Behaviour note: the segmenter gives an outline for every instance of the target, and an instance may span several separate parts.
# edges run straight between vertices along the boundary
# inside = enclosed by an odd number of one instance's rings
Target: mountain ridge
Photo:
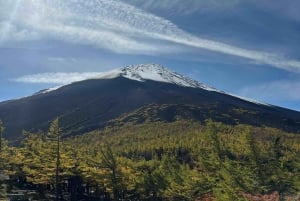
[[[186,87],[201,88],[212,91],[217,91],[221,93],[225,93],[210,86],[204,84],[173,71],[172,71],[165,67],[161,65],[153,63],[149,63],[145,64],[129,65],[122,68],[115,69],[105,72],[94,73],[96,74],[86,79],[78,80],[79,81],[94,79],[111,79],[119,77],[122,77],[142,82],[146,80],[150,80],[154,81],[170,83]],[[53,91],[58,89],[63,86],[74,83],[72,82],[67,84],[46,89],[41,90],[33,95],[41,93],[45,93]]]
[[[207,85],[203,83],[182,75],[176,72],[172,71],[165,67],[161,65],[153,63],[145,63],[147,64],[128,65],[122,68],[114,69],[106,72],[102,72],[92,77],[85,79],[79,81],[94,79],[111,79],[119,77],[122,77],[142,82],[146,80],[150,80],[154,81],[163,82],[174,84],[185,87],[201,88],[210,91],[214,91],[232,96],[248,101],[258,104],[273,106],[270,104],[266,103],[256,100],[229,93],[223,91]],[[66,85],[74,83],[74,82],[67,84],[41,90],[32,95],[35,95],[43,93],[47,93],[58,89]]]
[[[163,115],[166,111],[176,111],[171,113],[173,116],[167,118],[174,119],[177,111],[182,111],[186,110],[193,116],[200,121],[204,119],[211,118],[225,122],[253,124],[260,126],[266,125],[282,129],[291,132],[299,132],[300,128],[300,112],[274,106],[259,104],[235,97],[225,93],[200,87],[189,87],[167,82],[162,82],[149,79],[138,80],[136,79],[129,79],[123,76],[117,76],[112,79],[111,75],[109,79],[102,79],[96,78],[85,80],[62,86],[54,90],[44,93],[37,94],[17,100],[0,103],[0,117],[3,121],[6,128],[4,135],[12,140],[19,138],[24,129],[31,132],[35,132],[39,130],[46,130],[52,120],[56,117],[60,117],[61,125],[67,135],[75,135],[91,130],[103,128],[108,122],[119,117],[123,114],[129,114],[140,108],[147,107],[152,104],[157,106],[168,105],[167,110],[162,110]],[[137,78],[144,77],[133,75]],[[155,109],[155,107],[150,107],[150,110]],[[190,118],[187,116],[182,115],[185,118]]]

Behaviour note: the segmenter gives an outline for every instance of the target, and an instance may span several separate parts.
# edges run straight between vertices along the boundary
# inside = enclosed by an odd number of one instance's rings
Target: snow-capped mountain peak
[[[209,91],[213,91],[219,93],[225,94],[231,96],[250,102],[261,105],[266,105],[271,106],[271,105],[257,101],[242,97],[219,90],[184,76],[178,73],[172,71],[160,65],[156,64],[139,64],[137,65],[131,65],[121,68],[106,72],[99,72],[89,73],[88,76],[84,76],[78,79],[74,80],[74,82],[83,81],[83,80],[112,79],[120,77],[123,77],[127,79],[134,80],[141,82],[145,82],[145,81],[149,80],[174,84],[183,87],[200,88]],[[55,91],[61,88],[66,85],[59,85],[61,86],[53,87],[48,89],[42,90],[33,95],[45,94],[50,92]]]
[[[179,74],[175,72],[173,72],[162,66],[157,64],[140,64],[138,65],[132,65],[125,67],[121,69],[121,76],[130,79],[139,81],[152,80],[154,81],[170,83],[185,87],[202,88],[211,91],[216,91],[221,92],[216,89],[203,84],[184,76]]]
[[[225,93],[221,91],[194,80],[172,71],[158,64],[139,64],[137,65],[131,65],[118,69],[106,72],[100,72],[90,73],[89,77],[84,77],[81,79],[74,80],[74,82],[86,80],[91,79],[111,79],[119,77],[123,77],[125,78],[142,82],[149,80],[174,84],[184,87],[201,88],[209,91],[213,91]],[[48,89],[42,90],[35,94],[41,94],[50,92],[56,90],[60,88],[65,85],[55,87]]]
[[[225,92],[209,86],[192,79],[184,76],[180,74],[169,70],[161,65],[152,63],[150,64],[146,64],[130,65],[123,68],[104,73],[94,79],[107,79],[119,77],[121,76],[129,79],[143,82],[146,80],[151,80],[160,82],[164,82],[178,85],[184,87],[200,88],[209,91],[214,91],[220,93],[229,95],[243,100],[257,104],[271,106],[269,104],[243,97],[232,94],[226,93]]]

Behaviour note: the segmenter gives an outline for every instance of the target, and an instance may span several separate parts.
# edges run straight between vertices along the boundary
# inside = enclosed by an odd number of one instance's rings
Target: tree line
[[[39,193],[40,199],[51,200],[162,200],[214,200],[218,201],[235,200],[250,200],[249,195],[262,195],[277,192],[282,199],[295,195],[300,192],[300,135],[287,133],[271,128],[257,128],[245,125],[230,126],[208,120],[204,125],[196,122],[186,121],[179,121],[171,123],[156,122],[146,123],[139,125],[125,125],[118,128],[114,127],[92,132],[82,135],[64,139],[63,132],[59,125],[59,120],[55,119],[51,124],[48,132],[24,133],[24,138],[19,146],[11,146],[2,136],[4,126],[0,120],[0,178],[1,182],[0,191],[0,200],[5,198],[9,192],[15,189],[35,190]]]

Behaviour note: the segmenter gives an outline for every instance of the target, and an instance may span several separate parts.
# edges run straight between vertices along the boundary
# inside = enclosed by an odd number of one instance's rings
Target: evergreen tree
[[[3,136],[4,127],[2,122],[0,119],[0,200],[5,200],[3,199],[7,198],[7,192],[5,180],[7,180],[7,175],[5,174],[5,170],[7,167],[7,159],[6,151],[3,146],[4,146],[3,141]]]
[[[105,144],[101,150],[101,155],[102,159],[101,164],[102,168],[104,168],[110,171],[110,175],[111,185],[113,193],[114,199],[118,201],[121,196],[122,187],[121,178],[122,176],[120,171],[119,168],[120,168],[116,157],[115,156],[112,150],[109,145]]]
[[[137,187],[141,196],[140,198],[143,200],[151,200],[156,201],[161,200],[164,192],[167,187],[167,181],[165,175],[165,171],[161,163],[161,162],[156,159],[152,159],[154,160],[147,161],[143,160],[144,161],[139,161],[136,167],[137,169],[140,173],[137,183]]]
[[[52,147],[52,153],[55,159],[55,179],[56,197],[56,201],[58,201],[60,200],[62,195],[61,188],[61,177],[60,173],[61,165],[60,159],[61,161],[61,130],[59,127],[59,120],[57,117],[51,124],[50,126],[48,135],[46,135],[47,140]]]
[[[2,120],[0,118],[0,153],[2,151],[3,141],[3,136],[4,128]]]
[[[205,194],[207,189],[205,189],[206,183],[200,176],[196,169],[190,169],[189,165],[184,164],[182,165],[177,162],[174,158],[170,157],[164,157],[163,162],[164,176],[166,180],[166,189],[164,192],[164,197],[168,200],[176,200],[189,201],[196,200],[197,197],[200,197]]]

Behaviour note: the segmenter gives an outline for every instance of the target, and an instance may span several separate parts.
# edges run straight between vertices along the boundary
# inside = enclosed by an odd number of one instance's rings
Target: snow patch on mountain
[[[58,86],[46,89],[39,91],[38,93],[42,94],[57,90],[58,89],[62,87],[63,86],[65,85],[61,85],[59,86]]]
[[[137,65],[130,65],[123,68],[118,69],[106,72],[100,73],[95,74],[95,76],[89,79],[110,79],[118,77],[123,77],[125,78],[142,82],[149,80],[174,84],[185,87],[200,88],[211,91],[215,91],[223,93],[223,92],[199,82],[179,74],[175,72],[173,72],[162,66],[157,64],[141,64]]]
[[[170,83],[185,87],[200,88],[211,91],[213,91],[222,92],[212,87],[210,87],[204,84],[179,74],[175,72],[173,72],[162,66],[157,64],[141,64],[139,65],[130,65],[120,70],[122,71],[121,76],[122,76],[126,78],[139,81],[152,80],[154,81]]]

